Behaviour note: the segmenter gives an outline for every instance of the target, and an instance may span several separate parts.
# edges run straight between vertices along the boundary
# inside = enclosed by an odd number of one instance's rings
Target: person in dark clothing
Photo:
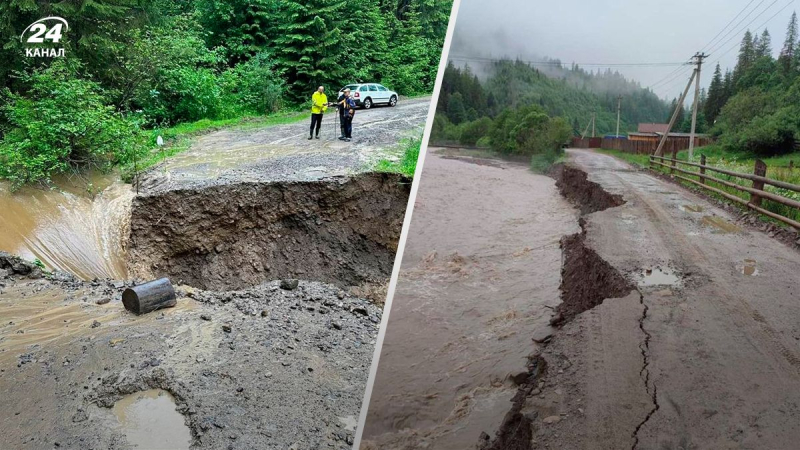
[[[345,100],[349,97],[350,93],[350,88],[345,88],[340,94],[337,99],[337,108],[339,116],[340,128],[341,133],[339,139],[343,141],[346,137],[345,118]]]
[[[356,103],[350,95],[347,95],[343,100],[341,104],[343,113],[343,128],[344,136],[343,140],[349,142],[352,138],[352,124],[355,113]]]

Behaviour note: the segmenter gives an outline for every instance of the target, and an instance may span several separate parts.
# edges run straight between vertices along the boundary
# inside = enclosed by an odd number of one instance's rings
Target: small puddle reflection
[[[713,227],[717,229],[717,232],[725,234],[728,233],[736,233],[740,231],[739,227],[725,220],[718,216],[703,216],[702,222],[704,225]]]
[[[756,276],[760,273],[757,268],[757,261],[753,259],[745,259],[743,264],[740,268],[739,272],[746,276]]]
[[[678,284],[681,278],[669,269],[653,268],[655,269],[646,269],[641,272],[638,284],[643,287],[650,286],[666,286]]]
[[[681,209],[688,212],[692,212],[696,213],[705,211],[703,207],[699,205],[693,205],[689,204],[691,205],[681,205]]]
[[[191,435],[189,429],[184,422],[184,417],[176,411],[176,405],[171,394],[161,389],[152,389],[135,393],[127,396],[118,401],[113,407],[112,411],[121,425],[128,441],[134,448],[145,449],[190,449]]]

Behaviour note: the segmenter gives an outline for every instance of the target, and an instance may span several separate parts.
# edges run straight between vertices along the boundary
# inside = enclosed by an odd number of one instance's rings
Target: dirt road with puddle
[[[800,437],[797,426],[800,410],[800,251],[736,221],[736,217],[696,194],[605,155],[585,150],[569,150],[570,165],[588,176],[587,183],[596,183],[590,192],[623,200],[583,211],[581,233],[567,243],[562,290],[563,325],[543,351],[497,435],[485,448],[503,449],[556,448],[562,449],[677,448],[794,448]],[[577,196],[575,187],[560,181],[561,191],[584,207],[598,196]],[[574,293],[601,292],[596,304],[578,305]],[[572,260],[569,253],[578,250],[584,258],[582,264]]]
[[[474,447],[482,431],[497,429],[517,388],[518,377],[526,373],[527,356],[531,353],[531,330],[547,326],[551,311],[559,302],[560,237],[578,230],[576,209],[558,195],[553,179],[529,172],[527,165],[447,154],[431,149],[427,156],[416,203],[370,405],[361,448],[376,449],[462,449]]]

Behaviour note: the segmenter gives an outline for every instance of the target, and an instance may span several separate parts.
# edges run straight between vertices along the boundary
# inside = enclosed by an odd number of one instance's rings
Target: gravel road
[[[308,140],[309,122],[304,120],[296,123],[257,129],[233,129],[217,131],[196,139],[188,150],[168,159],[166,163],[154,168],[143,176],[140,187],[145,192],[190,188],[195,189],[210,185],[240,182],[281,181],[311,181],[338,175],[348,175],[369,170],[374,163],[383,158],[397,156],[395,151],[404,138],[421,138],[430,105],[430,96],[406,100],[401,100],[396,107],[375,107],[369,110],[357,110],[354,122],[353,140],[349,142],[339,141],[335,114],[332,110],[324,116],[320,139]]]

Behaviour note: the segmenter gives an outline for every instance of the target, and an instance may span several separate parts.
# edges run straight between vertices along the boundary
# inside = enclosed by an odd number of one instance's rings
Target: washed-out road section
[[[604,265],[603,277],[590,267],[585,278],[567,276],[561,293],[606,285],[609,277],[621,276],[629,286],[596,306],[569,318],[541,353],[537,379],[517,409],[516,423],[529,421],[529,442],[517,442],[505,448],[615,449],[708,448],[794,448],[800,440],[800,409],[800,251],[735,221],[736,217],[689,190],[602,154],[584,150],[568,150],[570,166],[584,173],[606,193],[623,199],[625,203],[583,213],[582,251],[597,257],[594,265]],[[584,205],[592,199],[577,199]]]

